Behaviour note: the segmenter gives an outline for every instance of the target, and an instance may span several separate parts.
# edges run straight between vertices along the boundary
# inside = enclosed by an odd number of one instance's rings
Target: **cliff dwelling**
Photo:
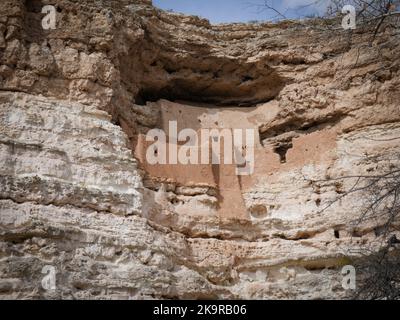
[[[396,252],[396,239],[400,238],[397,216],[390,216],[390,232],[385,232],[385,222],[373,215],[371,219],[354,224],[370,201],[398,182],[400,122],[400,74],[398,17],[392,9],[376,31],[342,30],[339,17],[252,23],[211,24],[207,19],[156,9],[149,0],[79,1],[60,0],[53,4],[46,0],[1,0],[0,8],[0,298],[21,299],[347,299],[353,292],[342,287],[342,270],[361,258],[360,249],[380,250],[383,243],[389,252]],[[185,147],[186,141],[174,141],[176,133],[169,132],[171,122],[176,123],[178,133],[186,129],[200,137],[204,130],[254,132],[254,145],[240,145],[232,154],[254,154],[252,161],[225,163],[227,138],[220,138],[220,163],[149,163],[147,156],[149,149],[155,158],[164,152],[147,139],[150,132],[166,132],[168,160]],[[54,6],[56,17],[55,28],[43,28],[44,5]],[[398,212],[397,191],[394,206],[385,201],[379,210]],[[44,284],[42,270],[53,270],[58,275]],[[375,187],[372,193],[356,193],[368,190],[371,178]],[[252,165],[249,174],[240,174],[248,164]],[[193,147],[200,149],[204,141]],[[205,158],[213,157],[213,149]]]

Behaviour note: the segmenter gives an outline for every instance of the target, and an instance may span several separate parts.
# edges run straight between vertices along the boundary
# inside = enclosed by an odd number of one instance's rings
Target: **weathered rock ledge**
[[[398,159],[400,128],[400,102],[399,43],[389,26],[371,47],[363,33],[325,32],[318,27],[320,20],[303,23],[209,25],[207,20],[163,12],[153,7],[149,1],[91,1],[57,1],[57,29],[45,31],[41,27],[41,7],[52,2],[45,0],[2,0],[0,10],[0,298],[48,298],[130,299],[159,298],[327,299],[344,297],[348,294],[341,286],[340,268],[349,262],[361,245],[374,245],[378,223],[360,226],[355,232],[352,223],[359,213],[361,198],[345,198],[321,210],[352,185],[352,181],[312,182],[351,175],[379,172],[389,165],[388,158]],[[232,174],[232,166],[149,166],[144,160],[143,136],[152,128],[166,128],[169,120],[177,120],[179,128],[255,128],[258,134],[255,152],[255,171],[253,175],[240,177]],[[50,264],[57,269],[57,290],[47,291],[41,287],[42,267]],[[376,162],[367,160],[375,155]]]

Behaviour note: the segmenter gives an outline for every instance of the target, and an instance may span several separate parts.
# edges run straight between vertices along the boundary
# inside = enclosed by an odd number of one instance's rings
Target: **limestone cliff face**
[[[374,225],[369,224],[354,230],[351,223],[360,214],[361,198],[351,197],[329,204],[352,186],[352,181],[337,182],[334,178],[380,171],[390,164],[387,159],[399,153],[400,119],[399,43],[388,28],[371,47],[363,33],[324,32],[317,21],[300,23],[210,25],[206,20],[163,12],[151,6],[150,1],[56,1],[57,29],[42,30],[42,6],[53,2],[45,0],[1,0],[0,7],[0,297],[5,298],[245,298],[341,298],[348,294],[341,286],[341,267],[349,262],[357,248],[375,242]],[[177,120],[179,128],[254,128],[257,132],[254,175],[239,177],[232,173],[232,166],[149,166],[144,159],[144,136],[151,128],[166,128],[168,120]],[[41,269],[48,264],[57,269],[56,290],[43,290]],[[377,156],[373,163],[364,156]]]

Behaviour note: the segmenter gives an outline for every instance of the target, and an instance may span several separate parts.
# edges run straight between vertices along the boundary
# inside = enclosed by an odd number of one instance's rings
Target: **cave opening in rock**
[[[134,112],[141,116],[133,116],[138,124],[133,135],[135,154],[145,174],[145,185],[156,192],[162,189],[161,185],[167,181],[169,193],[176,210],[186,211],[182,203],[193,203],[197,201],[196,211],[202,212],[203,207],[216,208],[227,216],[247,218],[249,214],[244,202],[239,179],[235,172],[236,166],[190,166],[169,165],[163,166],[147,166],[144,151],[146,147],[145,134],[152,129],[166,129],[169,120],[178,122],[179,130],[188,129],[196,131],[202,129],[229,129],[242,128],[243,123],[252,128],[254,120],[247,119],[256,107],[275,99],[289,81],[268,63],[243,59],[239,56],[217,55],[207,44],[200,46],[190,46],[171,52],[169,48],[155,49],[153,41],[144,43],[143,52],[152,52],[151,57],[137,54],[134,50],[119,60],[125,67],[121,69],[121,76],[126,84],[132,84],[134,104]],[[148,38],[158,39],[159,35],[156,30],[149,30]],[[184,187],[186,192],[196,194],[191,198],[181,193]],[[243,112],[241,116],[232,117],[234,112]],[[136,55],[139,59],[130,59]],[[197,188],[196,192],[188,190]],[[266,213],[260,212],[261,217]]]
[[[340,234],[339,230],[334,229],[336,230],[334,230],[334,235],[336,239],[339,239],[340,238]]]
[[[286,163],[287,159],[287,154],[288,150],[293,148],[293,143],[291,142],[287,143],[280,144],[274,148],[274,152],[278,154],[280,159],[281,164],[282,163]]]
[[[195,52],[176,61],[166,52],[162,53],[160,57],[155,57],[150,61],[143,62],[133,61],[128,58],[122,58],[121,63],[127,66],[121,70],[121,75],[127,84],[134,82],[138,76],[132,75],[131,70],[139,70],[141,77],[135,96],[135,103],[142,105],[164,99],[171,101],[184,101],[208,103],[218,105],[250,106],[269,101],[277,97],[287,82],[285,78],[278,74],[276,70],[267,64],[262,65],[228,57],[214,57],[207,47],[197,48]]]

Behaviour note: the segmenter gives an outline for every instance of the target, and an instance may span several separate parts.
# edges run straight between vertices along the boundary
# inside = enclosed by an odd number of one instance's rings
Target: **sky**
[[[266,1],[262,0],[153,0],[153,5],[164,10],[172,9],[173,11],[192,15],[196,15],[208,19],[212,23],[243,22],[248,22],[252,20],[277,20],[277,13],[266,9],[261,5]],[[328,0],[268,0],[268,3],[282,13],[288,18],[303,18],[309,15],[317,14],[324,14]]]

